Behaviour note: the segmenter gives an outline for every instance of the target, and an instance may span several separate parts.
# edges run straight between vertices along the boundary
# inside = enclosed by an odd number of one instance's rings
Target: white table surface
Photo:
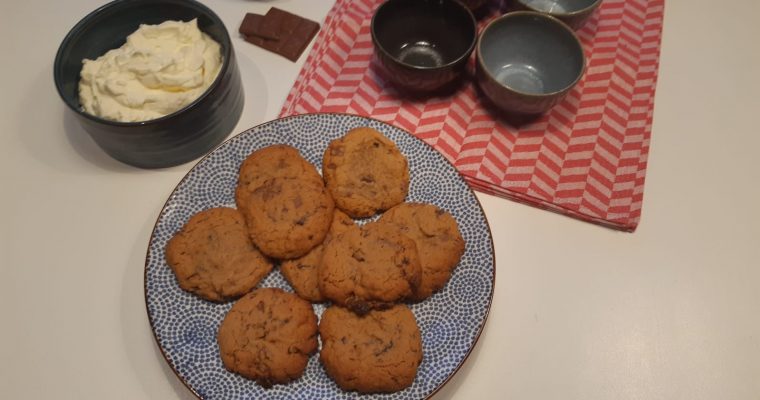
[[[760,399],[760,131],[754,123],[760,115],[760,1],[740,0],[720,4],[705,0],[668,0],[642,220],[635,234],[622,233],[478,193],[492,228],[497,264],[496,292],[485,329],[469,360],[435,399]],[[52,64],[60,40],[79,19],[104,2],[97,0],[37,1],[3,1],[0,6],[0,89],[0,365],[0,397],[8,399],[192,399],[192,395],[173,374],[156,347],[146,315],[143,287],[144,258],[151,229],[167,196],[194,163],[161,170],[141,170],[123,165],[107,157],[68,114],[53,85]],[[206,0],[231,30],[243,77],[247,105],[234,134],[276,116],[306,56],[295,64],[244,42],[234,34],[245,12],[262,12],[275,5],[321,22],[333,2],[325,0]]]

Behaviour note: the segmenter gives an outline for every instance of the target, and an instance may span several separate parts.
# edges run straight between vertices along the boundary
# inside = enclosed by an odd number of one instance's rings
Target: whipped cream
[[[202,95],[215,79],[220,71],[222,60],[220,45],[198,29],[197,20],[185,21],[167,21],[157,25],[141,25],[138,30],[128,36],[123,46],[109,51],[95,60],[84,59],[79,82],[79,100],[85,112],[102,118],[124,122],[146,121],[170,114],[186,106]]]

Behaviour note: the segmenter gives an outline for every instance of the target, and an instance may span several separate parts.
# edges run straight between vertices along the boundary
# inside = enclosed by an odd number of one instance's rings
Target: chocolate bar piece
[[[306,20],[299,16],[280,9],[275,7],[271,7],[266,14],[260,25],[258,30],[259,36],[277,36],[281,38],[283,34],[286,35],[290,34],[294,31]]]
[[[244,17],[239,29],[239,33],[245,36],[258,36],[265,39],[273,40],[277,40],[280,38],[274,33],[268,34],[261,31],[260,27],[264,17],[263,15],[252,13],[247,13]]]
[[[248,17],[248,24],[244,33],[242,24],[240,31],[244,36],[245,40],[258,46],[283,56],[294,62],[298,59],[307,46],[318,32],[320,27],[318,23],[280,9],[272,7],[263,18],[259,16]]]

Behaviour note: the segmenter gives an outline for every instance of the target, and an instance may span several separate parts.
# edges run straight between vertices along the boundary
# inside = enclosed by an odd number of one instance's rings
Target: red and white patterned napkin
[[[460,172],[469,184],[475,189],[620,230],[634,231],[640,219],[652,121],[665,0],[606,0],[578,33],[587,55],[587,70],[582,80],[566,99],[541,118],[517,127],[491,113],[471,80],[452,94],[442,97],[412,99],[402,96],[379,74],[370,34],[370,23],[373,12],[383,0],[338,0],[328,15],[304,66],[281,111],[281,115],[321,112],[351,113],[372,117],[405,129],[439,150]],[[489,14],[481,20],[481,24],[499,13],[498,6],[492,6]]]

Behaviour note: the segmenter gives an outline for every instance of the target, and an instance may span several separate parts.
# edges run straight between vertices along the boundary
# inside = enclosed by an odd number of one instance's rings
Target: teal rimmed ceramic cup
[[[563,99],[581,79],[585,69],[585,59],[581,43],[569,27],[553,17],[533,12],[520,11],[506,14],[491,21],[480,34],[477,47],[476,74],[477,82],[483,93],[498,108],[508,113],[523,114],[539,114],[547,111]]]
[[[602,2],[602,0],[513,0],[515,4],[516,8],[520,9],[548,14],[562,21],[572,28],[577,29],[581,28]]]

